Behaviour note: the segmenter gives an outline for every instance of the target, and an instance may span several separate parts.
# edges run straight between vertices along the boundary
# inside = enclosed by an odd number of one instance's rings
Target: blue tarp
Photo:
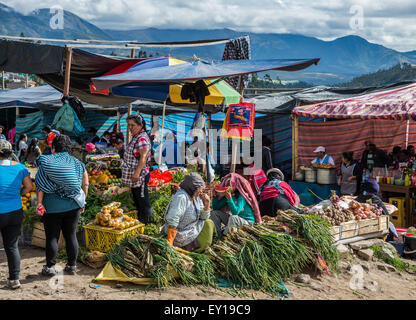
[[[0,107],[13,106],[22,106],[36,108],[41,104],[45,103],[47,104],[56,103],[60,103],[62,107],[62,104],[60,101],[62,94],[58,91],[49,85],[40,86],[31,88],[19,88],[17,89],[0,91]]]
[[[143,70],[137,70],[133,67],[123,73],[93,78],[91,78],[96,88],[100,90],[122,85],[128,83],[132,85],[137,83],[141,85],[145,84],[154,85],[165,83],[177,83],[183,81],[192,81],[202,79],[209,79],[226,77],[270,70],[291,71],[301,70],[318,63],[319,58],[313,59],[279,59],[257,60],[241,60],[211,61],[211,62],[199,60],[194,62],[168,66],[157,67]]]
[[[43,111],[57,110],[62,107],[61,98],[63,94],[49,85],[40,86],[31,88],[21,88],[9,90],[0,90],[0,109],[16,107],[34,108]],[[131,103],[133,109],[146,113],[158,115],[162,114],[163,104],[140,100],[138,100]],[[191,110],[190,108],[173,106],[166,105],[166,114],[188,112]],[[85,109],[96,110],[104,110],[107,108],[97,105],[95,105],[82,102]],[[121,112],[127,112],[127,105],[123,105],[121,106],[112,106],[119,108]]]

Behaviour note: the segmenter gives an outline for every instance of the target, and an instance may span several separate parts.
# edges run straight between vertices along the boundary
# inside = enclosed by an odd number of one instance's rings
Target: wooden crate
[[[46,238],[43,223],[34,223],[34,227],[32,235],[32,240],[31,244],[34,246],[40,247],[42,248],[46,248]],[[61,231],[61,233],[58,242],[58,248],[60,251],[63,247],[64,249],[65,244],[63,236]]]
[[[331,229],[331,233],[334,238],[334,242],[341,240],[363,235],[374,233],[390,229],[389,228],[389,216],[383,215],[376,218],[371,219],[359,220],[361,221],[355,220],[343,223],[339,226],[333,226]]]

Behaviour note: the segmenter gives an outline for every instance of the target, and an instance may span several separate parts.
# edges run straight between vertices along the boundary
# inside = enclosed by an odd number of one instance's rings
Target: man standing
[[[43,153],[45,155],[51,154],[51,150],[52,144],[53,139],[58,135],[56,130],[52,130],[50,125],[46,125],[42,130],[43,132],[46,136],[46,141],[47,145]]]
[[[370,141],[366,141],[365,144],[366,148],[362,155],[361,162],[361,168],[370,170],[371,172],[374,167],[383,168],[384,168],[387,163],[388,165],[388,158],[386,153],[382,150],[377,148],[375,144]]]

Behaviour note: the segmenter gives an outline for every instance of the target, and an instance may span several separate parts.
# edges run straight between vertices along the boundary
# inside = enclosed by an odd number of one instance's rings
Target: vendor
[[[111,146],[110,137],[111,139],[111,133],[109,131],[105,131],[103,135],[100,140],[101,143],[105,143],[107,148]]]
[[[180,185],[180,189],[171,199],[167,208],[166,213],[164,218],[165,222],[165,231],[169,244],[189,251],[202,252],[212,244],[213,235],[215,231],[215,227],[213,221],[209,219],[210,213],[210,200],[208,195],[201,193],[205,187],[205,182],[198,173],[194,172],[185,176],[184,180]]]
[[[365,144],[365,149],[362,155],[361,160],[361,165],[362,169],[367,169],[371,172],[373,168],[377,167],[378,168],[383,168],[388,164],[389,160],[387,154],[382,150],[376,147],[376,145],[370,141],[366,141]]]
[[[225,192],[225,194],[219,194],[214,190],[215,196],[213,199],[213,211],[210,218],[214,221],[217,233],[220,237],[226,235],[231,228],[246,225],[252,225],[256,222],[261,222],[260,213],[256,198],[248,181],[237,173],[231,173],[224,177],[221,182],[221,187],[230,187],[230,191]]]
[[[116,148],[121,159],[125,158],[124,157],[125,150],[125,146],[123,140],[119,139],[117,139],[115,143],[115,148]]]
[[[326,150],[325,147],[321,146],[320,146],[317,148],[312,152],[317,153],[318,156],[311,162],[313,164],[311,165],[318,164],[318,165],[325,164],[329,164],[335,166],[334,159],[330,156],[326,154]]]
[[[150,177],[150,168],[149,163],[151,155],[151,146],[150,139],[146,130],[146,123],[143,117],[139,114],[133,114],[127,117],[127,121],[128,129],[131,134],[132,138],[125,150],[122,169],[122,184],[131,188],[132,197],[138,212],[138,220],[146,224],[153,223],[153,213],[149,198],[148,185]]]
[[[87,162],[87,157],[88,155],[103,154],[103,151],[97,148],[96,147],[93,143],[87,143],[85,147],[85,151],[88,153],[84,155],[84,162]]]
[[[283,173],[278,169],[274,168],[267,171],[267,181],[260,187],[258,192],[259,196],[259,205],[261,216],[267,215],[273,217],[277,216],[277,211],[282,210],[284,211],[290,209],[294,210],[300,214],[304,214],[304,211],[296,207],[300,203],[299,198],[293,190],[284,180]]]
[[[85,147],[85,149],[88,153],[89,154],[103,154],[103,151],[99,149],[94,145],[96,144],[91,143],[87,143]]]
[[[380,208],[382,209],[384,215],[390,215],[382,200],[378,195],[379,191],[379,186],[376,180],[370,179],[361,184],[360,192],[359,196],[355,200],[361,203],[365,203],[369,200],[371,200],[372,204],[376,204]],[[395,227],[391,221],[389,221],[389,234],[386,241],[398,241],[398,235]]]
[[[341,170],[341,174],[338,178],[338,184],[340,187],[340,191],[342,195],[358,195],[358,190],[359,184],[361,180],[361,170],[359,165],[357,161],[353,160],[353,152],[343,152],[342,157]]]
[[[95,133],[97,133],[97,131],[94,127],[90,128],[89,132],[89,136],[86,140],[87,143],[94,143],[92,144],[99,142],[100,140],[99,136]]]

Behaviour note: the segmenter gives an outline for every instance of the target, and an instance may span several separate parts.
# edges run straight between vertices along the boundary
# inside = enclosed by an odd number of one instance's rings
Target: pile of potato
[[[337,226],[344,222],[347,222],[355,219],[355,217],[353,213],[349,210],[348,209],[340,208],[336,206],[330,206],[321,211],[315,212],[314,214],[318,215],[327,220],[331,226]]]
[[[112,227],[118,230],[123,230],[134,226],[140,223],[138,220],[131,217],[123,213],[123,209],[119,208],[121,204],[118,202],[113,202],[108,205],[102,207],[100,212],[96,216],[94,223],[98,225],[108,227]]]

